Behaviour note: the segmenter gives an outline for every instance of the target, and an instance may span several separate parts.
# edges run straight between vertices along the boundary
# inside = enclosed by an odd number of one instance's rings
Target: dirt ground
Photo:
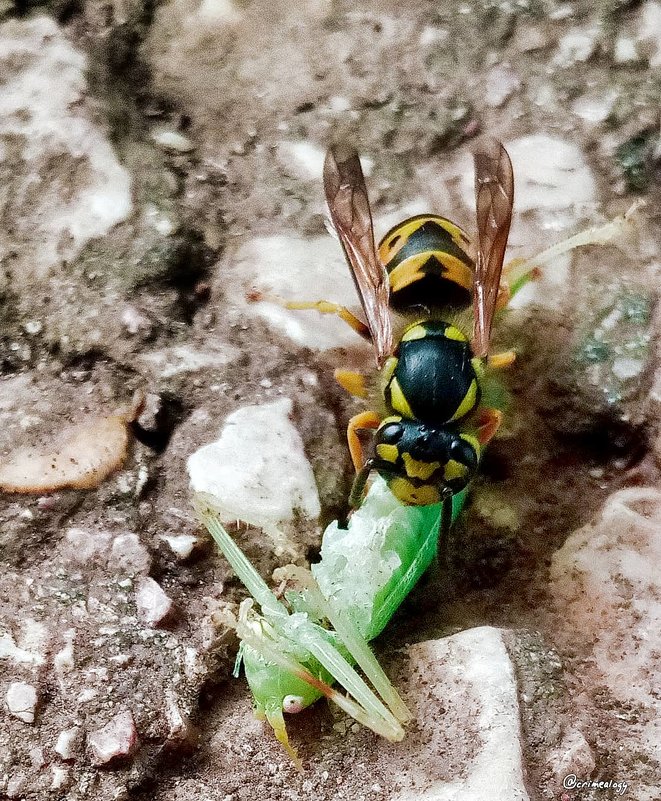
[[[303,558],[316,559],[324,525],[345,514],[352,473],[343,430],[359,408],[332,380],[335,365],[369,366],[371,355],[359,340],[328,348],[336,322],[320,317],[299,341],[248,302],[245,294],[278,285],[278,270],[301,296],[352,285],[338,252],[325,264],[326,232],[319,160],[332,140],[349,139],[369,161],[368,182],[378,232],[421,208],[446,215],[472,232],[470,149],[479,134],[493,134],[512,148],[517,192],[510,256],[529,256],[591,225],[603,224],[643,198],[634,234],[547,266],[537,293],[500,317],[493,345],[516,349],[517,359],[504,380],[511,398],[502,433],[490,447],[451,544],[449,573],[432,566],[374,647],[392,680],[407,684],[406,646],[482,626],[501,627],[517,681],[524,788],[531,800],[616,798],[613,790],[562,791],[556,769],[575,729],[581,733],[592,777],[628,780],[627,799],[652,800],[661,775],[653,723],[660,655],[653,648],[641,666],[624,629],[618,644],[627,670],[644,672],[651,686],[628,702],[594,669],[597,632],[580,629],[559,603],[551,562],[572,534],[596,521],[611,495],[624,488],[659,488],[658,290],[659,262],[661,4],[636,0],[370,3],[227,0],[0,2],[0,61],[4,95],[0,130],[0,447],[3,459],[92,415],[111,415],[141,390],[148,398],[127,461],[96,489],[0,495],[0,690],[25,681],[38,692],[32,723],[4,711],[0,721],[0,798],[205,800],[402,799],[413,748],[386,743],[321,702],[288,723],[307,769],[299,775],[265,726],[251,717],[247,687],[231,677],[237,638],[214,622],[214,612],[246,594],[193,519],[185,459],[217,436],[227,415],[243,407],[291,397],[293,418],[318,488],[321,517],[291,521],[288,531]],[[128,709],[138,738],[119,758],[104,762],[93,755],[93,734]],[[459,718],[446,718],[438,769],[457,777],[470,769]],[[260,529],[237,525],[231,529],[266,579],[281,562]],[[173,605],[163,623],[145,624],[134,595],[148,577],[157,582]],[[636,588],[616,564],[602,583],[619,576],[644,630],[653,630],[660,587],[651,580],[638,610]],[[191,535],[195,547],[182,555],[169,539]],[[57,745],[63,732],[75,730],[65,757]],[[619,611],[602,626],[619,634]]]

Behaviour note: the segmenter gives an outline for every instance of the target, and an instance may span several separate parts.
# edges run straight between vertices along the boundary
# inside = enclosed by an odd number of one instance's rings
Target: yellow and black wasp
[[[328,151],[323,172],[324,187],[330,215],[352,273],[366,319],[365,324],[346,308],[324,301],[287,303],[289,308],[311,308],[338,315],[372,342],[379,372],[370,386],[358,372],[336,370],[337,381],[358,397],[371,398],[378,409],[357,414],[350,420],[347,434],[350,451],[357,472],[350,498],[351,506],[359,505],[369,473],[378,471],[400,502],[410,505],[426,505],[446,501],[465,488],[477,470],[482,447],[493,437],[501,422],[501,412],[487,404],[483,390],[488,371],[512,363],[514,353],[488,354],[495,308],[507,300],[507,285],[501,286],[502,265],[512,216],[514,184],[510,158],[500,141],[486,139],[474,154],[477,221],[477,238],[475,259],[466,233],[451,221],[431,214],[413,217],[393,227],[375,248],[371,208],[358,154],[353,148],[333,147]],[[395,339],[390,309],[416,316]],[[358,431],[375,429],[370,456],[365,460]],[[465,333],[472,305],[472,336]]]

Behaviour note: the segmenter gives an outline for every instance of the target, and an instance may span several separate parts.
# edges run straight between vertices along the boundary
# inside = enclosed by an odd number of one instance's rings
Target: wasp
[[[374,470],[382,476],[397,499],[405,505],[428,505],[446,501],[465,488],[477,471],[482,450],[499,428],[503,412],[489,404],[484,390],[490,371],[512,363],[515,353],[489,354],[494,312],[508,301],[507,284],[500,284],[513,207],[514,181],[511,161],[503,144],[488,138],[474,154],[477,222],[477,239],[475,256],[467,233],[448,219],[434,215],[417,215],[391,228],[376,247],[368,193],[357,150],[344,146],[330,147],[324,162],[323,181],[330,216],[352,274],[366,319],[365,324],[347,309],[327,301],[286,303],[289,308],[307,308],[338,315],[372,343],[378,372],[370,387],[362,374],[346,370],[335,370],[336,380],[355,396],[370,399],[376,408],[351,417],[346,434],[356,474],[349,501],[352,507],[359,505],[369,475]],[[370,455],[365,459],[358,431],[375,430]],[[394,336],[392,310],[411,318],[398,337]]]

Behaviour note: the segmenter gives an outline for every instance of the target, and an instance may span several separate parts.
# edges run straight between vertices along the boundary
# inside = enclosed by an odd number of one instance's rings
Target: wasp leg
[[[495,354],[489,355],[487,359],[487,362],[490,367],[494,369],[502,369],[510,367],[514,362],[516,358],[516,353],[513,349]]]
[[[334,376],[337,383],[345,390],[352,395],[359,398],[364,399],[368,398],[365,376],[360,373],[339,368],[334,371]]]
[[[444,498],[442,505],[439,523],[437,547],[437,558],[440,569],[448,576],[450,563],[449,556],[449,548],[452,519],[452,497],[451,495]]]
[[[485,408],[480,411],[478,421],[478,425],[476,435],[481,446],[486,445],[495,435],[501,424],[503,415],[501,411],[493,408]]]
[[[371,335],[368,326],[359,319],[344,306],[328,301],[323,300],[315,301],[306,301],[288,300],[274,296],[264,296],[264,300],[278,304],[288,309],[295,310],[314,310],[322,314],[333,314],[337,316],[345,322],[355,331],[361,336],[371,342]]]
[[[358,508],[362,501],[363,494],[367,480],[374,467],[375,459],[368,459],[357,473],[353,483],[349,498],[349,504],[353,510]]]
[[[356,472],[360,472],[363,467],[363,455],[362,446],[357,431],[363,429],[376,429],[380,425],[381,419],[374,411],[365,411],[354,416],[350,419],[347,429],[347,437],[349,449]]]
[[[443,543],[447,544],[451,530],[453,505],[452,502],[452,494],[444,496],[441,512],[441,518],[439,522],[439,546],[443,546]]]

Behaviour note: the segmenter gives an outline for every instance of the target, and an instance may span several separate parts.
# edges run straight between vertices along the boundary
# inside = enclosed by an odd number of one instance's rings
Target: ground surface
[[[562,788],[563,777],[627,783],[625,797],[642,801],[659,798],[659,626],[658,527],[661,520],[658,343],[661,7],[658,2],[393,3],[249,2],[171,0],[166,4],[54,0],[44,4],[0,2],[0,421],[0,448],[5,464],[23,445],[48,444],[63,428],[126,406],[137,389],[147,394],[140,435],[122,469],[93,490],[0,496],[0,792],[10,798],[135,799],[480,798],[490,730],[505,732],[499,758],[512,767],[507,798],[615,798],[617,788]],[[229,679],[237,643],[214,613],[244,597],[240,585],[192,518],[185,460],[217,437],[230,412],[287,398],[284,446],[289,473],[300,471],[296,509],[283,524],[290,551],[300,562],[317,554],[323,526],[343,513],[352,475],[342,430],[357,408],[331,380],[334,365],[369,366],[370,352],[335,320],[293,315],[246,297],[255,291],[357,304],[336,242],[326,233],[320,174],[324,150],[334,139],[347,138],[364,154],[378,235],[408,215],[430,209],[472,230],[470,141],[483,131],[503,139],[512,155],[518,187],[510,255],[531,255],[589,225],[602,224],[644,198],[635,235],[553,260],[538,283],[498,324],[495,344],[517,348],[518,360],[506,379],[513,400],[502,436],[491,447],[452,545],[449,575],[432,569],[376,645],[377,654],[419,712],[408,742],[393,747],[321,703],[289,723],[307,770],[298,774],[264,725],[252,719],[245,684]],[[239,541],[266,578],[285,558],[257,526],[238,526]],[[281,456],[268,464],[264,496],[292,493],[277,471]],[[495,654],[488,677],[474,677],[469,669],[478,654]],[[404,647],[462,632],[469,640],[447,640],[407,656]],[[490,717],[489,695],[501,699],[504,718]]]

